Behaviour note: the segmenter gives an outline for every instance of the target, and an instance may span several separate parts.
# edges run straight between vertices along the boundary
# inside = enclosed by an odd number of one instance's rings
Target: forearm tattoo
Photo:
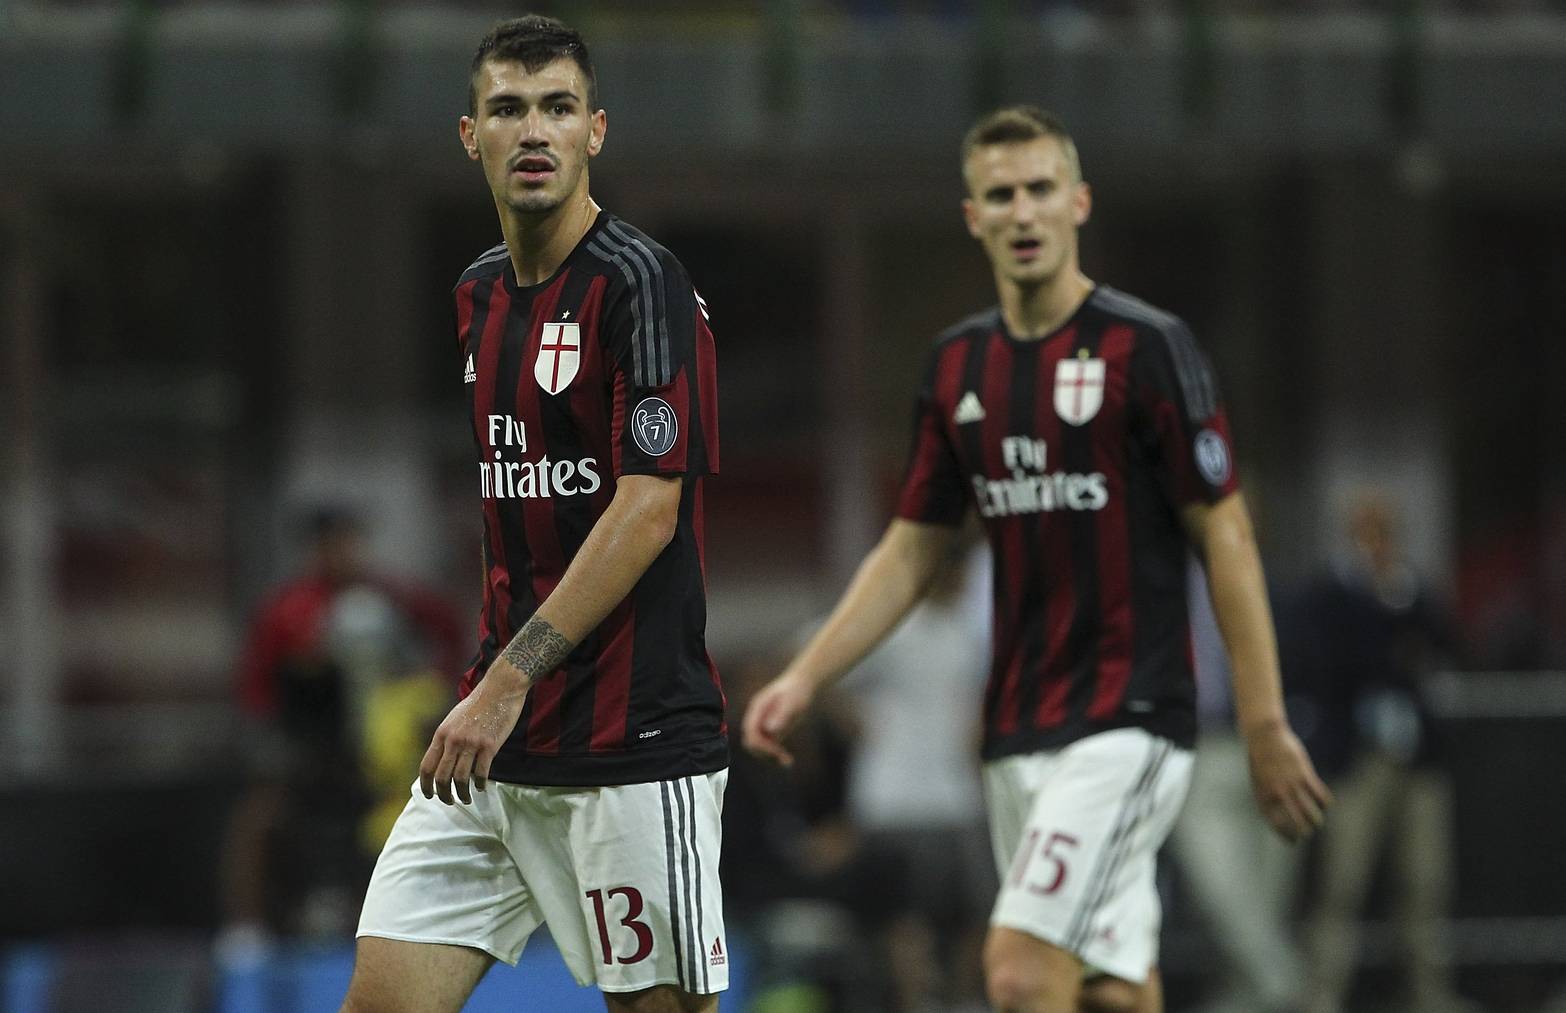
[[[535,616],[529,620],[501,653],[501,657],[521,671],[531,681],[536,681],[554,671],[566,658],[575,645],[545,621]]]

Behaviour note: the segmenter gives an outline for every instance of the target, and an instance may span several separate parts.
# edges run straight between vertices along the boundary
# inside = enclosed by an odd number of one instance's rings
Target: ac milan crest
[[[1057,364],[1054,393],[1054,405],[1059,416],[1068,424],[1079,426],[1091,420],[1098,412],[1102,404],[1105,378],[1105,360],[1096,358],[1089,358],[1084,356],[1072,359],[1063,359]]]
[[[535,364],[534,375],[539,385],[551,395],[558,394],[568,386],[577,374],[580,361],[580,338],[578,323],[551,322],[544,324],[539,354]]]

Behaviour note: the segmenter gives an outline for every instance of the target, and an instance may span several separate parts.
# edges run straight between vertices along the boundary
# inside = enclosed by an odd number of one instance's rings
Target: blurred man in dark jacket
[[[1314,760],[1339,800],[1334,817],[1323,834],[1320,898],[1308,921],[1311,1013],[1335,1013],[1343,1008],[1355,966],[1357,922],[1380,857],[1386,853],[1393,879],[1392,917],[1403,937],[1408,959],[1409,1009],[1435,1013],[1469,1008],[1453,993],[1450,956],[1442,933],[1453,882],[1450,782],[1441,766],[1440,730],[1427,703],[1425,679],[1458,659],[1451,621],[1419,575],[1409,566],[1399,546],[1397,510],[1386,495],[1370,491],[1353,500],[1347,515],[1347,550],[1335,569],[1314,582],[1298,602],[1302,685],[1311,699],[1315,720],[1301,722]]]

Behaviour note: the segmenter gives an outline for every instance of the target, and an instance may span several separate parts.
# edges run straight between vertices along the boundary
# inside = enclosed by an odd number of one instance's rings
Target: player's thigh
[[[1019,796],[1016,804],[1029,806],[1022,823],[1021,839],[1005,872],[990,924],[1013,929],[1057,946],[1098,970],[1141,983],[1155,959],[1161,914],[1154,877],[1156,855],[1178,812],[1190,777],[1190,753],[1139,729],[1120,729],[1083,738],[1055,754],[1036,755],[1051,768],[1031,796]],[[994,793],[991,804],[1008,804],[1000,793]]]
[[[1076,956],[1054,944],[1019,930],[992,925],[985,940],[984,957],[986,992],[992,1006],[999,1011],[1026,1011],[1030,1013],[1076,1013],[1082,978],[1082,963]]]
[[[449,805],[424,797],[415,783],[408,803],[396,821],[378,859],[362,907],[357,935],[407,942],[471,947],[514,965],[543,916],[505,842],[510,832],[500,789],[476,794],[472,804]]]
[[[718,1013],[718,998],[716,994],[706,995],[688,993],[676,987],[664,985],[632,993],[603,993],[608,1013]]]
[[[527,882],[533,887],[561,954],[579,984],[594,984],[606,994],[629,995],[666,985],[696,995],[713,995],[727,987],[727,941],[718,873],[721,848],[721,802],[727,771],[657,782],[615,786],[587,791],[554,790],[532,795],[556,815],[544,824],[527,824],[510,845]],[[529,836],[540,825],[548,835]]]
[[[344,1013],[457,1013],[494,961],[488,953],[470,947],[431,943],[419,943],[364,935],[357,940],[354,968],[347,997],[342,1007]]]

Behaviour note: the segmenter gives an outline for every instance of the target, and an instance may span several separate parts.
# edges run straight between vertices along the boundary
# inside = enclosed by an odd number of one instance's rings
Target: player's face
[[[481,163],[498,206],[526,215],[542,215],[553,210],[584,187],[587,161],[602,148],[606,125],[605,113],[587,109],[587,82],[574,59],[561,58],[532,73],[515,61],[493,60],[484,63],[473,80],[477,101],[475,116],[462,116],[460,134],[469,157]]]
[[[1076,266],[1077,230],[1090,216],[1091,198],[1088,186],[1075,178],[1062,143],[1055,137],[1041,137],[1029,141],[980,146],[970,155],[964,170],[970,194],[962,205],[970,234],[980,242],[1000,277],[1021,285],[1043,284]]]

